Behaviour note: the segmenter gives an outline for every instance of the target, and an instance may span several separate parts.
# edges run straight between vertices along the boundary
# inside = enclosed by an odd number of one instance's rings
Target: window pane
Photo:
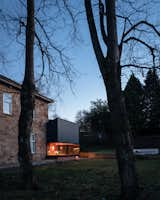
[[[12,114],[12,95],[8,93],[3,93],[3,113],[8,114]]]
[[[34,108],[33,113],[33,120],[37,119],[36,118],[36,112]]]
[[[10,111],[10,105],[9,104],[4,102],[3,110],[5,114],[11,114]]]
[[[32,133],[30,136],[30,144],[31,152],[32,154],[36,153],[36,138],[35,134]]]

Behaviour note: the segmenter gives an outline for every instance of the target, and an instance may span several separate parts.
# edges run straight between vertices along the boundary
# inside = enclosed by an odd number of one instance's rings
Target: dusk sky
[[[102,79],[100,74],[94,53],[92,47],[88,27],[84,14],[79,22],[78,28],[80,31],[80,41],[76,41],[71,44],[71,40],[67,38],[68,36],[63,29],[59,30],[59,31],[56,35],[56,40],[61,44],[65,39],[66,44],[64,45],[68,45],[67,52],[72,59],[72,63],[74,67],[78,72],[74,80],[73,87],[73,93],[70,88],[69,83],[63,80],[61,84],[60,90],[61,92],[60,97],[57,98],[57,92],[53,84],[51,91],[47,95],[52,98],[54,98],[56,102],[54,108],[58,116],[72,121],[75,121],[76,114],[79,110],[88,109],[90,105],[90,101],[94,101],[101,98],[101,99],[106,100],[106,94]],[[19,82],[23,81],[24,58],[24,49],[17,44],[14,38],[7,35],[1,30],[0,35],[0,53],[6,57],[6,62],[4,66],[1,60],[1,66],[0,73],[5,75],[10,78],[18,81]],[[14,9],[20,13],[20,8],[15,5],[16,0],[1,0],[1,10],[8,8],[8,12],[12,8],[11,14],[15,13]],[[129,77],[129,70],[122,74],[122,80],[123,88]],[[40,59],[35,56],[35,66],[38,59]],[[81,4],[80,8],[84,9],[83,5]],[[117,28],[121,28],[120,24]],[[158,16],[156,20],[157,23]],[[64,37],[62,36],[64,32]],[[21,39],[24,41],[24,38]]]

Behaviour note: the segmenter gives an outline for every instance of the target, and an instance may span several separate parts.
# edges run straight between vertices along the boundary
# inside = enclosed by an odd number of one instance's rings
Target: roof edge
[[[21,84],[20,84],[15,81],[4,76],[0,74],[0,83],[2,83],[8,86],[11,86],[17,90],[19,90],[20,91],[22,87]],[[49,103],[53,103],[54,101],[54,100],[43,95],[37,92],[36,92],[35,96],[38,98],[39,98]]]

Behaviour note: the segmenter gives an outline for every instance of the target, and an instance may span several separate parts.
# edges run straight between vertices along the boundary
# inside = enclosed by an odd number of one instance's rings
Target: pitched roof
[[[15,89],[20,91],[21,89],[21,84],[17,83],[17,82],[6,77],[0,74],[0,83],[1,83],[9,87],[13,87]],[[42,100],[47,102],[48,103],[53,103],[54,102],[53,99],[51,99],[41,94],[40,95],[37,91],[36,96],[36,97]]]

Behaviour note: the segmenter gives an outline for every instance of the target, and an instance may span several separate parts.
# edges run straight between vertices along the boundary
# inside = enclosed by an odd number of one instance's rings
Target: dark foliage
[[[100,98],[99,100],[91,102],[91,106],[89,110],[90,111],[83,110],[85,111],[79,111],[77,115],[77,122],[78,122],[80,126],[80,130],[83,131],[91,133],[92,135],[95,139],[94,141],[97,143],[105,143],[110,137],[111,130],[110,123],[110,112],[106,101],[102,101]],[[87,141],[87,138],[86,139]]]
[[[152,135],[159,134],[160,130],[160,80],[155,69],[150,69],[147,74],[145,81],[145,85],[143,86],[137,78],[132,74],[128,82],[124,91],[125,100],[127,111],[131,126],[133,134],[136,135]]]
[[[145,107],[144,111],[145,115],[145,128],[147,133],[150,134],[155,134],[159,133],[160,129],[160,80],[155,69],[153,69],[148,71],[147,76],[145,81],[145,85],[144,89],[145,95],[144,107]]]
[[[160,131],[160,81],[158,76],[156,70],[149,70],[146,77],[145,84],[143,86],[139,79],[132,74],[129,79],[123,93],[124,94],[127,111],[132,130],[133,136],[146,135],[151,135],[158,134]],[[106,101],[103,101],[99,99],[99,100],[91,102],[91,106],[89,111],[84,110],[78,112],[77,117],[77,121],[80,125],[80,129],[86,132],[92,133],[96,139],[97,144],[99,139],[99,137],[106,141],[111,139],[111,131],[110,112]]]
[[[124,92],[126,107],[129,119],[132,130],[132,132],[134,135],[140,133],[144,127],[144,114],[143,110],[144,104],[144,90],[142,85],[138,79],[132,74],[129,79],[124,91]]]

